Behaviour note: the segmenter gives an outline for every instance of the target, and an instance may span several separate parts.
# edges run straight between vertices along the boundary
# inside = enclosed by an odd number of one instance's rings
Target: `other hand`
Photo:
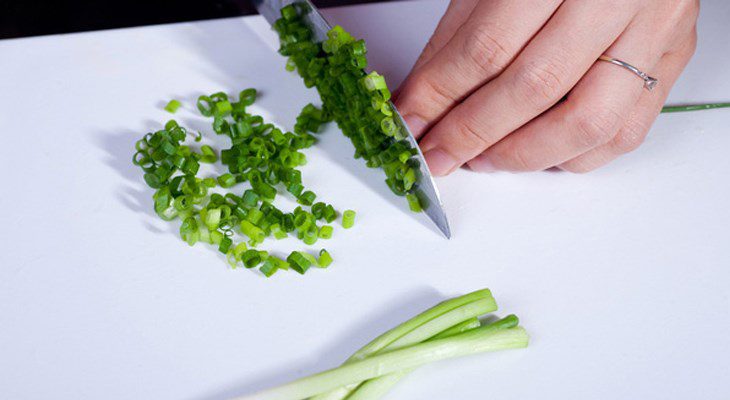
[[[396,94],[396,104],[417,138],[434,175],[447,175],[466,163],[474,171],[534,171],[555,167],[574,172],[590,171],[639,146],[659,113],[671,88],[694,52],[696,45],[696,22],[699,11],[699,0],[453,0],[410,74]],[[603,54],[628,62],[660,80],[653,92],[645,90],[641,79],[624,68],[596,60]]]

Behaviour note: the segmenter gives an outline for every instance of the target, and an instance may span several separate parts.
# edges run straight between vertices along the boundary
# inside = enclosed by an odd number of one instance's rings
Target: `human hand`
[[[641,144],[662,107],[671,88],[693,54],[696,46],[696,22],[699,10],[699,0],[452,0],[438,27],[406,80],[396,94],[396,105],[417,138],[434,175],[447,175],[466,163],[474,171],[533,171],[556,167],[573,172],[591,171],[636,148]],[[641,79],[624,68],[596,60],[603,54],[626,61],[660,80],[653,92],[645,90]]]

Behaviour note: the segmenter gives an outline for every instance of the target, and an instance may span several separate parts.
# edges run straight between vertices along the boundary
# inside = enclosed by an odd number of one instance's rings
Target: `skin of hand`
[[[419,142],[432,173],[438,176],[448,175],[465,164],[478,173],[499,170],[518,172],[543,170],[553,167],[578,173],[591,171],[636,148],[642,143],[663,105],[673,85],[696,49],[696,23],[699,12],[699,0],[453,0],[408,77],[394,95],[397,107]],[[624,68],[596,60],[603,54],[625,61],[660,80],[652,92],[644,89],[642,80]]]

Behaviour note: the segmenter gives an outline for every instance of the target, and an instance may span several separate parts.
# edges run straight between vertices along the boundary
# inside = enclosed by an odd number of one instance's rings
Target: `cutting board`
[[[3,229],[0,233],[0,397],[8,399],[86,398],[220,399],[256,390],[333,367],[374,336],[442,299],[484,287],[492,288],[500,306],[499,315],[516,312],[533,337],[529,349],[442,362],[422,368],[398,386],[387,399],[674,398],[724,399],[730,391],[730,156],[730,110],[661,116],[642,148],[593,173],[474,174],[464,169],[438,181],[454,234],[448,242],[423,217],[410,214],[403,200],[389,195],[380,172],[365,168],[335,127],[326,129],[303,170],[305,184],[335,206],[359,211],[355,229],[336,229],[334,238],[324,244],[336,260],[329,270],[315,270],[305,276],[285,272],[267,280],[253,271],[228,269],[221,255],[202,244],[189,249],[176,235],[177,225],[159,220],[152,211],[151,194],[131,160],[135,141],[171,117],[161,107],[173,97],[186,103],[174,118],[206,135],[203,143],[224,146],[192,106],[199,94],[255,87],[262,93],[255,110],[283,127],[291,128],[300,108],[318,97],[284,68],[285,60],[275,53],[276,39],[262,18],[253,16],[212,21],[0,41],[0,109]],[[395,86],[402,80],[446,7],[446,1],[416,1],[327,9],[330,20],[367,39],[372,63]],[[698,53],[670,96],[673,103],[730,99],[729,2],[703,2]],[[270,244],[273,252],[304,248],[294,239]]]

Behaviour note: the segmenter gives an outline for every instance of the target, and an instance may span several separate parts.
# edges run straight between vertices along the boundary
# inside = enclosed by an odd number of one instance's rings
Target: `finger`
[[[426,134],[420,144],[433,173],[437,175],[448,174],[496,143],[507,135],[553,106],[568,92],[591,67],[599,56],[611,45],[631,21],[634,13],[628,6],[616,7],[608,0],[586,2],[579,0],[567,0],[559,9],[548,23],[504,72],[469,97],[447,115]]]
[[[446,45],[460,26],[466,21],[479,0],[451,0],[445,13],[439,22],[435,30],[415,64],[413,69],[417,68],[428,61],[442,48]]]
[[[679,51],[665,55],[660,62],[656,70],[656,76],[661,81],[653,93],[644,92],[641,97],[634,111],[626,123],[615,137],[609,142],[575,158],[559,165],[560,169],[576,173],[584,173],[589,172],[606,164],[618,157],[634,150],[642,144],[650,129],[665,103],[671,89],[693,54],[696,44],[696,36],[693,34],[686,47]]]
[[[468,18],[458,29],[448,43],[415,70],[400,90],[396,104],[414,134],[417,138],[431,125],[467,95],[502,72],[521,49],[539,30],[559,6],[561,0],[553,0],[536,2],[532,0],[493,0],[479,2],[474,8]]]
[[[484,172],[503,170],[517,172],[542,170],[562,163],[610,141],[624,124],[636,105],[644,89],[642,80],[630,71],[609,63],[597,61],[575,87],[566,100],[512,133],[468,163],[473,171]],[[604,54],[624,60],[644,71],[651,73],[664,52],[664,47],[655,47],[655,51],[642,44],[653,35],[645,27],[632,24]]]
[[[414,65],[411,71],[398,88],[392,94],[393,101],[397,101],[402,89],[411,77],[415,70],[430,60],[439,50],[445,46],[457,30],[467,19],[479,0],[451,0],[444,15],[439,22],[435,30]]]

